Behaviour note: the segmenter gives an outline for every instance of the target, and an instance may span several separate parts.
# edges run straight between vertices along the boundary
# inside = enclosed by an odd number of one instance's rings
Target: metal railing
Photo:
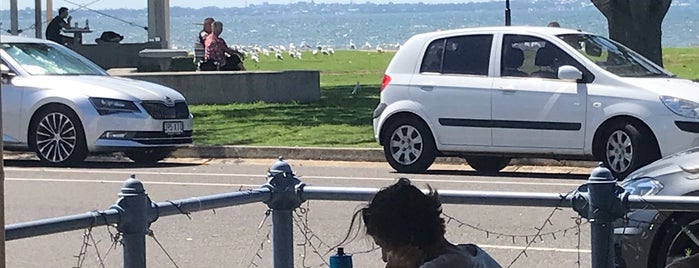
[[[6,225],[5,229],[6,241],[76,230],[98,226],[115,224],[122,235],[123,255],[123,268],[146,268],[145,240],[150,224],[160,217],[259,202],[265,202],[272,211],[272,232],[273,266],[277,268],[294,267],[293,238],[293,221],[292,212],[307,200],[368,201],[378,192],[378,188],[332,187],[307,186],[295,176],[288,164],[280,158],[269,170],[266,183],[259,188],[221,194],[155,203],[150,200],[141,182],[133,176],[125,181],[116,204],[106,210],[74,215]],[[593,268],[614,268],[613,221],[620,218],[631,208],[643,209],[651,204],[655,210],[699,212],[699,197],[645,196],[632,196],[622,191],[607,168],[598,167],[593,171],[587,182],[571,193],[537,193],[486,191],[469,191],[439,190],[440,200],[445,204],[462,204],[539,207],[571,207],[591,223],[591,262]]]

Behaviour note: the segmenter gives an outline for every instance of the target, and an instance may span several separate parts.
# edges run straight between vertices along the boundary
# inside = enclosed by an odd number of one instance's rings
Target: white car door
[[[522,35],[504,35],[502,39],[500,67],[501,76],[495,80],[492,93],[493,145],[503,147],[538,148],[583,149],[584,145],[587,84],[574,81],[557,79],[558,66],[571,65],[577,68],[583,68],[572,57],[551,42],[538,37]]]
[[[3,75],[1,80],[2,102],[2,113],[3,141],[6,145],[19,143],[21,142],[25,142],[26,138],[22,137],[21,133],[24,133],[20,129],[22,96],[23,92],[22,88],[12,85],[10,76]],[[2,62],[2,68],[6,70],[7,66]]]
[[[472,145],[479,146],[491,146],[491,129],[483,124],[490,120],[490,92],[494,78],[488,77],[490,53],[493,42],[493,35],[481,35],[460,36],[438,39],[431,42],[426,51],[422,61],[420,72],[412,77],[411,97],[423,104],[425,113],[433,127],[435,139],[442,149],[446,149],[450,146]]]

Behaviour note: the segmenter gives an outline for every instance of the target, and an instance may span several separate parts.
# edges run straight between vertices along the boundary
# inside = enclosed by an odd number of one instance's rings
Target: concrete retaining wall
[[[138,52],[144,49],[151,49],[160,48],[160,44],[155,42],[149,42],[147,43],[127,43],[121,44],[113,43],[87,44],[70,46],[70,48],[94,62],[104,69],[127,67],[133,67],[145,64],[157,65],[157,61],[153,59],[144,59],[138,56]]]
[[[303,103],[318,101],[320,97],[319,71],[298,70],[290,71],[222,71],[200,72],[163,72],[141,73],[121,73],[116,75],[128,78],[152,82],[167,86],[177,90],[182,93],[190,104],[213,104],[246,103],[258,101],[271,102],[286,102],[297,101]]]

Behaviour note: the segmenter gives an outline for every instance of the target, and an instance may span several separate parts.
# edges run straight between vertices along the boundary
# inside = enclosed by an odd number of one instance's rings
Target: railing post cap
[[[283,173],[292,174],[292,170],[289,164],[284,160],[282,156],[279,156],[278,158],[269,169],[270,173]]]
[[[600,166],[596,167],[591,173],[589,178],[588,181],[593,182],[600,182],[615,181],[615,180],[610,170],[600,164]]]
[[[118,196],[122,197],[131,196],[135,196],[140,195],[145,193],[145,190],[143,185],[141,181],[137,179],[136,179],[135,175],[131,175],[130,178],[125,181]]]

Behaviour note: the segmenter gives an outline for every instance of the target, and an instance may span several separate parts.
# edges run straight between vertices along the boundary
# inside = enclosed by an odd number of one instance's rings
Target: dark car
[[[617,222],[614,229],[616,246],[617,262],[621,268],[625,267],[634,268],[643,267],[656,268],[663,267],[679,258],[699,253],[699,213],[658,211],[650,205],[645,209],[633,210],[627,214],[627,219]],[[699,146],[691,149],[679,152],[656,161],[632,173],[624,179],[621,185],[626,191],[634,195],[647,196],[657,195],[680,196],[699,196]]]

